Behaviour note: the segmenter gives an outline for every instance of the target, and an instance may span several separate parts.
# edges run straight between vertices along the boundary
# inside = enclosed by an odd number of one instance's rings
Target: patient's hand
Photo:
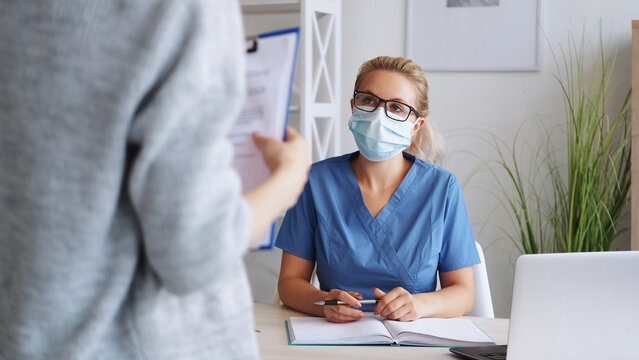
[[[343,323],[355,321],[361,319],[365,315],[362,311],[352,308],[351,306],[358,308],[362,306],[359,302],[363,297],[359,293],[353,292],[349,292],[337,289],[331,289],[326,300],[341,300],[349,305],[322,305],[323,315],[329,322]]]

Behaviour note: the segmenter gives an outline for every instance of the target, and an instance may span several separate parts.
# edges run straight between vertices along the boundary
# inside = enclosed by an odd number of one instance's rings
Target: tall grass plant
[[[527,152],[529,164],[521,164],[521,148],[523,134],[520,128],[511,146],[493,136],[492,144],[497,154],[496,166],[506,174],[505,179],[493,171],[506,197],[501,202],[507,209],[516,227],[516,234],[509,235],[524,253],[600,251],[607,251],[618,232],[618,226],[622,211],[630,196],[630,134],[629,93],[618,111],[613,116],[607,112],[610,83],[610,75],[613,71],[616,51],[607,56],[604,46],[603,37],[600,32],[598,49],[594,59],[586,59],[584,36],[579,40],[570,34],[567,48],[560,48],[558,53],[553,53],[557,70],[555,77],[562,93],[565,106],[565,121],[561,130],[565,132],[565,149],[553,146],[557,129],[544,128],[542,132],[545,136],[535,151]],[[592,60],[593,71],[585,71],[586,60]],[[531,176],[526,177],[521,165],[528,165]]]

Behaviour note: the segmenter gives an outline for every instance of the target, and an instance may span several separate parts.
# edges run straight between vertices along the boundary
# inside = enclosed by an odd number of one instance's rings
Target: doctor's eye
[[[359,102],[362,105],[372,105],[376,103],[376,99],[371,96],[362,96]]]
[[[394,102],[391,102],[387,103],[387,110],[397,115],[405,116],[409,113],[410,109],[405,105],[401,103]]]
[[[377,107],[380,101],[380,99],[375,96],[371,94],[364,93],[360,93],[356,92],[354,98],[355,105],[363,110],[367,111],[371,111]]]

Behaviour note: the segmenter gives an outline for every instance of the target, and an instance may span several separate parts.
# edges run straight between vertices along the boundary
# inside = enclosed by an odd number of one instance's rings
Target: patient
[[[423,71],[415,62],[404,58],[379,57],[364,63],[359,70],[350,104],[353,114],[347,121],[359,151],[320,161],[312,166],[307,184],[295,207],[287,212],[275,245],[283,250],[278,289],[282,302],[293,309],[323,317],[332,322],[350,322],[362,318],[366,310],[394,320],[409,321],[423,317],[455,317],[471,312],[474,302],[473,265],[480,262],[458,180],[449,172],[437,166],[442,153],[439,137],[429,116],[428,84]],[[339,299],[348,305],[315,305],[316,300]],[[322,289],[317,289],[309,282],[315,265]],[[363,305],[357,300],[378,298],[378,304]],[[437,270],[441,280],[441,290],[435,291]]]

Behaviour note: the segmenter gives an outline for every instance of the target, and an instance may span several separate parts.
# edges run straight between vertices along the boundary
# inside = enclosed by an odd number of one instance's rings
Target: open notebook
[[[438,318],[424,318],[409,322],[402,322],[386,319],[368,313],[363,319],[349,323],[331,323],[320,317],[291,317],[285,322],[290,345],[380,345],[378,344],[429,346],[471,346],[494,345],[493,340],[489,337],[470,320],[461,318],[446,319]]]

